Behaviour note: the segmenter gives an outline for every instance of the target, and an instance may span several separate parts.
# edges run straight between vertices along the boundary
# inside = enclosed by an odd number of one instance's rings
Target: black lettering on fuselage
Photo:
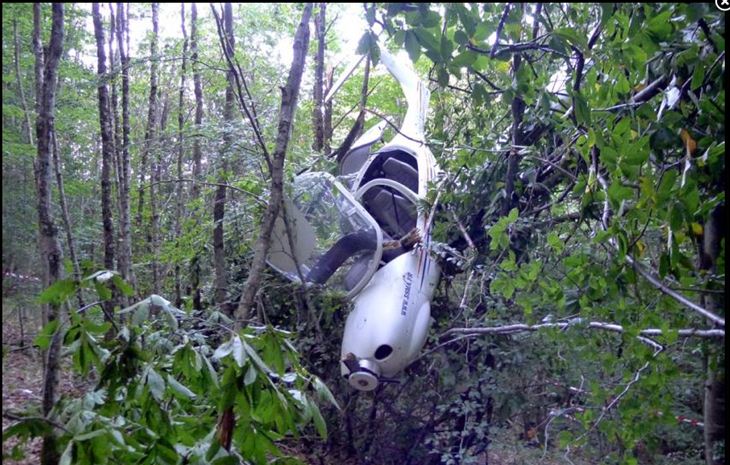
[[[413,279],[413,273],[407,272],[403,277],[405,284],[405,289],[401,309],[401,316],[407,316],[408,303]]]

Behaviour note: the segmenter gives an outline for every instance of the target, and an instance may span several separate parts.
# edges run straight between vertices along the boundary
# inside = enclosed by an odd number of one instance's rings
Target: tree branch
[[[510,4],[508,3],[505,8],[497,27],[495,41],[490,52],[489,56],[493,59],[496,55],[500,37],[505,23],[510,11]]]
[[[401,132],[399,128],[386,117],[374,110],[366,108],[364,108],[364,111],[368,112],[380,118],[386,122],[390,126],[399,134],[412,141],[416,142],[420,144],[424,144],[424,141],[413,138]]]
[[[271,157],[263,139],[262,132],[257,118],[249,109],[243,97],[242,82],[250,99],[251,96],[239,67],[234,64],[234,59],[231,55],[230,46],[223,30],[221,19],[215,7],[211,4],[211,9],[213,13],[218,32],[219,40],[227,62],[229,66],[229,71],[233,74],[237,89],[236,93],[240,104],[247,118],[251,124],[258,143],[262,150],[270,170],[272,167]]]
[[[462,335],[486,335],[490,334],[505,335],[515,334],[525,332],[532,332],[548,328],[555,328],[563,330],[573,327],[582,327],[619,333],[623,333],[626,331],[623,326],[616,324],[604,322],[589,322],[585,323],[579,318],[575,318],[567,321],[531,325],[520,323],[516,324],[492,327],[452,328],[441,334],[438,339],[448,336],[457,334]],[[724,329],[705,329],[688,328],[677,330],[679,337],[721,338],[725,337]],[[639,331],[639,336],[649,337],[653,337],[665,335],[662,329],[649,328]]]

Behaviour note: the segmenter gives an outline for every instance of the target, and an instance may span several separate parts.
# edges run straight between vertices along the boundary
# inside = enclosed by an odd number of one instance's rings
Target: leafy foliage
[[[57,406],[55,419],[64,426],[60,444],[65,449],[60,463],[180,463],[238,463],[242,460],[260,464],[268,463],[269,457],[287,457],[275,443],[281,439],[306,434],[306,426],[311,423],[321,437],[327,438],[327,427],[312,395],[339,408],[328,388],[300,365],[298,353],[289,341],[290,333],[269,327],[248,328],[237,334],[225,326],[231,321],[217,312],[205,318],[198,313],[187,313],[175,308],[163,298],[154,295],[117,313],[127,320],[109,336],[112,324],[92,308],[82,313],[71,313],[69,324],[59,327],[58,320],[49,323],[38,336],[37,343],[42,347],[58,332],[77,372],[98,381],[82,398],[62,400]],[[221,448],[220,438],[215,435],[219,412],[231,405],[238,419],[230,450]],[[47,430],[48,424],[31,419],[19,423],[4,433],[4,440],[12,436],[36,436]],[[62,286],[53,286],[44,292],[45,298],[63,300],[75,292],[75,283],[67,282]],[[97,279],[110,272],[98,272],[87,279]],[[215,349],[216,341],[231,337]]]

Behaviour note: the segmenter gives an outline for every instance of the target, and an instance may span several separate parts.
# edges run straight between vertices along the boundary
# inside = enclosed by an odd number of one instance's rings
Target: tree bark
[[[13,19],[14,48],[14,60],[16,79],[17,84],[20,96],[21,104],[24,115],[24,127],[23,127],[26,138],[25,142],[28,144],[33,145],[34,143],[32,135],[32,126],[30,117],[30,113],[28,108],[21,76],[20,67],[20,61],[19,54],[20,48],[19,39],[17,31],[17,19]]]
[[[109,270],[114,269],[115,244],[113,225],[111,182],[110,176],[114,157],[114,147],[109,95],[109,90],[106,83],[107,74],[105,45],[104,40],[104,32],[98,3],[92,3],[92,11],[97,49],[98,64],[97,66],[99,82],[97,86],[102,147],[101,200],[103,231],[104,253],[104,267]],[[114,306],[110,305],[108,310],[112,310]]]
[[[191,3],[191,34],[190,38],[191,56],[191,63],[193,74],[195,101],[195,135],[193,139],[193,161],[192,181],[190,197],[196,200],[200,194],[200,189],[198,183],[202,175],[202,161],[200,139],[200,134],[202,126],[203,112],[203,98],[202,85],[198,63],[197,30],[197,12],[196,3]],[[200,280],[200,259],[197,253],[191,262],[191,293],[193,300],[193,306],[197,309],[201,309],[201,294],[199,286]]]
[[[113,179],[115,196],[114,196],[117,212],[121,211],[121,159],[122,129],[118,111],[117,74],[116,66],[119,62],[118,57],[118,51],[114,51],[114,41],[116,33],[116,21],[112,4],[109,2],[110,20],[110,31],[108,39],[110,76],[109,80],[111,84],[111,103],[110,112],[113,130],[113,164],[114,174]],[[115,250],[120,248],[121,237],[117,234]],[[116,253],[117,267],[119,268],[120,253]]]
[[[130,132],[129,109],[129,58],[127,54],[129,49],[128,16],[128,10],[125,17],[123,3],[117,3],[117,18],[116,36],[122,71],[122,132],[120,182],[119,192],[120,202],[119,227],[120,233],[119,270],[123,278],[131,285],[135,286],[135,279],[131,268],[132,256],[130,219],[131,215],[130,208],[130,177],[129,136]],[[122,37],[127,39],[126,48]]]
[[[62,168],[60,158],[60,152],[55,129],[54,127],[51,134],[52,142],[52,151],[54,167],[62,215],[69,253],[69,256],[72,263],[74,274],[74,278],[79,284],[82,277],[77,256],[75,250],[75,243],[73,236],[62,174]],[[85,306],[80,285],[76,290],[77,300],[80,308]]]
[[[40,114],[40,109],[42,97],[43,89],[44,52],[41,40],[41,34],[40,30],[41,24],[41,4],[37,2],[33,4],[33,47],[36,60],[35,61],[34,71],[35,75],[35,105],[36,115]]]
[[[142,223],[144,206],[144,198],[145,176],[148,169],[148,159],[155,134],[157,110],[157,73],[158,67],[157,56],[158,34],[158,3],[152,3],[153,36],[151,41],[150,50],[150,88],[148,108],[148,113],[144,144],[142,150],[139,174],[138,199],[138,204],[136,220],[136,225],[139,231],[142,227]]]
[[[193,178],[195,181],[199,180],[202,173],[201,159],[200,134],[202,124],[203,112],[203,101],[202,84],[198,65],[197,28],[197,12],[196,3],[191,3],[191,35],[190,39],[192,68],[193,74],[195,101],[195,135],[193,143]],[[193,182],[191,188],[191,197],[195,199],[199,196],[199,187],[197,183]]]
[[[223,221],[225,213],[226,192],[225,181],[225,173],[228,167],[227,158],[227,153],[232,140],[232,135],[228,126],[223,134],[223,145],[220,153],[221,159],[221,166],[218,173],[218,186],[215,193],[213,209],[214,230],[213,239],[215,278],[215,303],[231,317],[234,311],[230,305],[226,305],[227,293],[227,282],[225,262]],[[223,120],[225,124],[229,125],[233,121],[234,107],[234,88],[235,82],[234,71],[230,66],[227,75],[227,82]],[[231,3],[227,2],[224,6],[223,18],[226,52],[229,56],[233,56],[235,45],[234,41],[232,11]]]
[[[725,412],[726,392],[723,347],[709,346],[706,351],[706,379],[704,385],[704,401],[703,405],[705,461],[707,465],[725,465],[724,447],[725,437]],[[724,226],[724,206],[719,206],[713,210],[704,225],[702,242],[700,244],[699,269],[711,273],[715,273],[717,260],[720,250],[720,242],[725,235]],[[701,306],[714,313],[718,313],[724,304],[721,294],[702,294]]]
[[[326,30],[326,23],[325,19],[326,11],[326,3],[319,3],[319,11],[315,18],[315,32],[317,39],[317,51],[315,61],[315,70],[313,96],[313,118],[314,140],[312,147],[314,151],[321,151],[324,147],[324,104],[323,100],[324,94],[324,62],[326,42],[325,40]]]
[[[511,110],[513,122],[512,127],[512,146],[507,155],[507,169],[505,177],[505,197],[502,210],[502,215],[507,215],[511,209],[517,206],[515,188],[515,180],[517,173],[520,158],[518,146],[522,145],[523,138],[521,125],[524,113],[525,104],[519,95],[515,95],[511,105]],[[516,53],[513,57],[513,75],[515,80],[521,64],[521,55]]]
[[[158,149],[152,159],[152,167],[151,165],[152,177],[150,187],[150,203],[151,217],[148,240],[151,246],[152,258],[153,292],[159,295],[161,287],[160,264],[159,260],[160,248],[160,214],[158,201],[160,196],[161,189],[162,151]],[[164,138],[169,110],[169,102],[167,93],[163,93],[159,96],[162,103],[162,110],[160,116],[160,123],[158,137],[160,141],[160,146],[164,146]]]
[[[177,166],[176,201],[176,213],[174,221],[174,233],[176,238],[179,238],[181,234],[181,219],[183,215],[183,185],[182,181],[183,175],[182,169],[184,154],[183,134],[184,122],[184,113],[183,108],[184,104],[185,86],[187,62],[188,39],[185,24],[185,4],[181,2],[181,28],[183,36],[183,48],[181,70],[178,105],[178,149]],[[180,308],[182,301],[181,283],[180,272],[180,263],[175,263],[174,271],[175,281],[175,305]]]
[[[271,240],[271,233],[283,199],[283,170],[286,153],[290,137],[309,41],[309,22],[311,14],[312,4],[305,4],[303,15],[295,35],[293,59],[286,85],[282,90],[282,95],[275,149],[273,153],[271,168],[270,200],[261,225],[261,229],[255,247],[255,253],[236,313],[236,326],[240,328],[247,319],[259,287],[261,277]]]
[[[324,114],[323,129],[324,133],[323,148],[323,154],[328,157],[331,155],[331,143],[333,131],[332,124],[332,118],[333,110],[332,99],[324,104]],[[330,67],[326,77],[326,87],[324,91],[325,96],[330,91],[334,83],[334,68]]]
[[[44,61],[40,39],[40,4],[34,4],[34,47],[36,54],[36,78],[37,100],[36,139],[38,143],[35,173],[38,195],[38,211],[39,237],[44,288],[62,278],[62,254],[58,238],[57,228],[51,215],[51,172],[50,168],[51,150],[51,136],[54,125],[57,73],[58,65],[63,47],[64,25],[64,8],[62,3],[55,3],[51,6],[53,12],[51,34],[45,65],[40,64]],[[43,384],[42,411],[44,416],[49,417],[56,401],[61,343],[61,333],[58,329],[53,336],[47,352]],[[52,431],[44,435],[41,454],[41,463],[45,465],[56,464],[59,460],[55,435]],[[47,307],[47,320],[52,321],[60,318],[60,306],[52,304]]]

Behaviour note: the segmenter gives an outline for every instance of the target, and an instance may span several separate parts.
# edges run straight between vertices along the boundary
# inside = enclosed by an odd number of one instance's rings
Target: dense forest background
[[[12,463],[153,464],[309,463],[314,464],[725,464],[725,332],[724,334],[725,225],[725,15],[710,4],[378,4],[179,4],[2,4],[2,83],[3,457]],[[427,142],[443,171],[423,207],[435,211],[433,251],[445,269],[432,306],[433,325],[423,353],[398,379],[370,393],[354,392],[339,375],[339,344],[349,303],[336,292],[291,284],[264,265],[268,239],[285,184],[304,169],[335,171],[336,161],[357,134],[386,118],[388,140],[406,112],[399,84],[378,63],[382,44],[414,66],[432,90]],[[345,42],[337,32],[343,20],[362,25],[359,43]],[[325,99],[350,64],[362,55],[367,57],[329,101]]]

